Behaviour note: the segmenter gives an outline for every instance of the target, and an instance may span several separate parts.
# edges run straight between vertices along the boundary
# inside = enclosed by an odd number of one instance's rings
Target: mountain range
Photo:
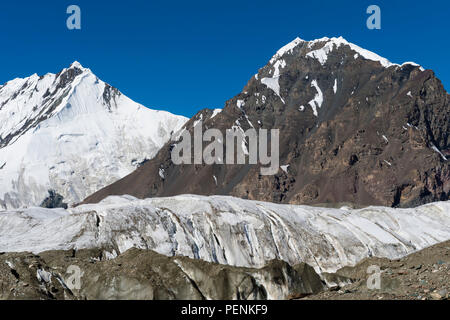
[[[307,41],[297,38],[279,50],[222,109],[203,109],[190,119],[163,111],[149,109],[133,101],[77,62],[57,73],[15,79],[0,86],[0,280],[0,298],[15,299],[291,299],[319,293],[325,297],[340,295],[342,285],[355,288],[357,294],[367,294],[363,282],[366,264],[381,261],[391,267],[404,267],[403,261],[395,261],[422,249],[430,279],[440,277],[448,268],[434,261],[433,253],[447,249],[444,242],[450,240],[450,127],[450,96],[434,73],[413,62],[395,64],[340,37]],[[228,128],[242,134],[250,129],[279,129],[279,167],[274,175],[261,175],[261,164],[201,164],[195,162],[195,152],[191,152],[191,164],[174,164],[171,152],[184,141],[184,133],[205,132],[209,129],[218,129],[224,137]],[[70,290],[64,270],[74,265],[83,267],[84,283],[81,289]],[[445,282],[428,284],[428,288],[441,288],[440,297],[448,296]],[[249,159],[250,140],[236,145]],[[416,278],[401,270],[410,284]],[[403,286],[396,296],[405,296]]]

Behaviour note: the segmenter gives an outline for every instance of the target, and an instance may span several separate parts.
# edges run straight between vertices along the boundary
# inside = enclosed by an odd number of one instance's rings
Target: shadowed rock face
[[[322,291],[326,288],[312,267],[301,263],[293,267],[284,262],[274,260],[262,269],[241,268],[209,263],[182,257],[170,258],[148,250],[132,249],[112,260],[105,260],[100,249],[69,251],[51,251],[42,253],[38,256],[27,253],[8,253],[0,255],[0,299],[144,299],[179,299],[237,299],[241,300],[264,299],[284,299],[299,298]],[[82,273],[79,289],[69,289],[72,272],[69,266],[76,266]]]
[[[191,193],[204,195],[219,194],[266,201],[301,204],[318,204],[348,202],[360,205],[376,205],[408,207],[439,200],[448,200],[450,193],[450,169],[445,156],[450,148],[449,125],[450,97],[432,71],[412,64],[394,65],[367,59],[351,45],[334,38],[310,42],[296,41],[291,49],[280,52],[248,82],[241,93],[226,103],[223,111],[214,116],[212,110],[202,110],[184,126],[192,133],[194,122],[203,119],[203,128],[219,128],[223,134],[233,126],[240,126],[244,131],[250,128],[280,129],[280,166],[290,165],[273,176],[260,176],[260,165],[173,165],[170,152],[175,141],[168,142],[153,160],[149,161],[128,176],[88,197],[85,202],[97,202],[109,195],[129,194],[141,198]],[[322,49],[326,59],[318,53]],[[159,175],[162,168],[165,175]]]
[[[64,198],[53,190],[49,190],[49,195],[43,201],[40,206],[46,208],[62,208],[67,209],[68,207],[67,203],[63,203]]]

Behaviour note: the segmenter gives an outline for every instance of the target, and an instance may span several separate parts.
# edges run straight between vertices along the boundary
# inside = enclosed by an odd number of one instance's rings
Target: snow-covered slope
[[[165,112],[148,109],[134,102],[122,94],[116,89],[101,81],[88,69],[75,62],[68,68],[57,74],[36,75],[26,78],[13,80],[0,87],[0,208],[15,208],[32,205],[39,205],[48,194],[48,189],[53,189],[62,195],[68,203],[78,202],[90,194],[132,172],[144,160],[152,157],[188,119]]]
[[[231,265],[260,267],[272,259],[281,259],[292,264],[307,262],[319,272],[332,272],[343,266],[353,265],[367,256],[398,258],[425,247],[450,239],[450,202],[438,202],[411,209],[396,209],[381,207],[372,207],[356,210],[346,208],[336,209],[277,204],[220,196],[206,196],[183,195],[174,197],[139,200],[128,196],[110,197],[98,204],[83,205],[69,210],[36,208],[0,212],[0,252],[13,252],[30,251],[38,253],[46,250],[101,247],[111,257],[132,247],[151,249],[167,256],[180,255]]]

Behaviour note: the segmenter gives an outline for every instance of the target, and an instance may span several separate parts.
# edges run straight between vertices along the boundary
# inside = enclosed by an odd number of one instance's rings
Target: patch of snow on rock
[[[317,108],[321,108],[323,101],[323,94],[321,90],[318,85],[316,80],[313,80],[310,86],[315,88],[317,92],[313,100],[310,101],[309,104],[311,107],[315,116],[318,116],[318,113]]]

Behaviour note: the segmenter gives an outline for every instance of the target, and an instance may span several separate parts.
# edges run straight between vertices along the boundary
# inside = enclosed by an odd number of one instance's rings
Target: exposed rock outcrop
[[[131,249],[115,259],[106,260],[100,249],[75,251],[51,251],[42,253],[38,256],[28,253],[12,253],[0,254],[0,299],[57,299],[82,300],[115,299],[162,300],[171,299],[184,300],[219,299],[223,300],[284,299],[300,298],[324,290],[325,286],[314,269],[304,263],[292,267],[283,261],[272,261],[262,269],[242,268],[216,264],[182,257],[167,257],[148,250]]]

